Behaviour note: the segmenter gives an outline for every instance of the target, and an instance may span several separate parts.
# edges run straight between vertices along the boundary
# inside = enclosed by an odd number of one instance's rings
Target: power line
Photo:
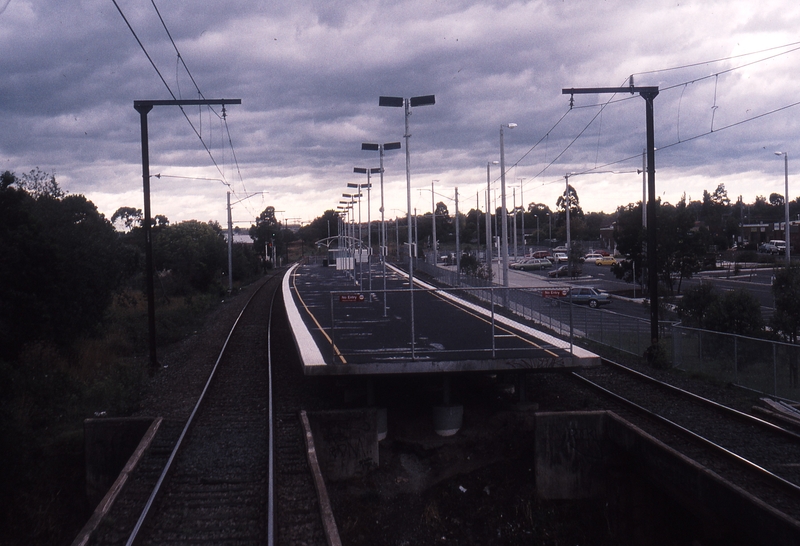
[[[745,57],[789,47],[792,49],[734,67],[723,70],[713,74],[665,87],[660,91],[667,91],[680,87],[684,87],[702,80],[713,78],[718,79],[720,75],[735,71],[800,50],[800,42],[792,43],[734,56],[714,60],[695,63],[669,68],[635,73],[631,76],[657,73],[688,68]],[[660,146],[659,150],[665,149],[747,123],[779,112],[800,105],[799,101],[726,125],[714,130],[712,117],[711,130],[666,145]],[[597,104],[573,107],[577,109],[601,107],[599,111],[564,149],[538,173],[528,180],[532,181],[540,176],[558,160],[581,136],[608,105],[629,100],[636,97],[627,97],[614,100],[614,94],[609,100],[600,105]],[[597,166],[584,172],[589,172],[640,158],[640,153],[628,157]],[[512,166],[516,167],[520,161],[532,151],[541,140],[516,162]],[[541,183],[545,185],[561,182],[560,178],[551,182]],[[715,92],[714,107],[716,107],[716,98],[717,88],[715,84]]]
[[[176,100],[178,99],[168,84],[131,25],[118,4],[116,0],[112,0],[118,11],[152,66],[156,72],[172,98]],[[225,178],[224,173],[218,164],[209,148],[186,112],[183,106],[179,106],[180,110],[205,149],[214,165],[217,169],[224,180]],[[224,183],[229,186],[227,182]]]
[[[177,55],[177,62],[181,63],[200,96],[205,99],[205,97],[187,65],[184,58],[181,54],[155,2],[155,0],[150,0],[166,33]],[[246,189],[233,145],[228,124],[224,104],[221,115],[216,112],[212,106],[208,109],[219,118],[223,120],[228,137],[228,141],[239,178],[245,194],[248,193]],[[235,189],[231,186],[231,190],[235,193]]]

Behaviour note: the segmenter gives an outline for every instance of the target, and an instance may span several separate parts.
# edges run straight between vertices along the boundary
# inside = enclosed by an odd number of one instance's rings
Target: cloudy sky
[[[353,174],[353,167],[378,167],[378,152],[361,151],[361,143],[404,141],[404,109],[378,107],[378,96],[436,95],[436,105],[412,108],[410,147],[412,206],[430,211],[432,180],[438,200],[453,210],[457,186],[463,211],[485,203],[487,162],[500,160],[500,126],[516,122],[517,128],[504,130],[508,201],[554,205],[569,172],[585,211],[610,211],[642,198],[641,154],[645,145],[645,101],[632,95],[575,95],[573,109],[562,88],[615,87],[629,84],[660,87],[655,101],[657,192],[672,203],[685,194],[695,200],[724,183],[731,201],[784,192],[784,162],[772,152],[788,151],[790,172],[799,168],[800,104],[800,3],[788,1],[610,1],[334,0],[257,1],[115,0],[0,0],[0,169],[22,174],[38,167],[55,175],[63,190],[86,195],[109,218],[119,206],[142,207],[140,124],[133,100],[198,99],[239,98],[243,104],[219,108],[156,106],[149,115],[151,173],[153,214],[164,214],[173,222],[191,219],[226,221],[226,191],[232,192],[234,222],[245,227],[267,206],[274,206],[280,219],[308,221],[337,206],[348,183],[366,183],[366,176]],[[405,153],[386,151],[385,172],[386,213],[390,219],[406,210]],[[378,216],[378,179],[373,176],[372,219]],[[489,178],[499,199],[500,169],[493,165]],[[800,195],[800,183],[789,196]]]

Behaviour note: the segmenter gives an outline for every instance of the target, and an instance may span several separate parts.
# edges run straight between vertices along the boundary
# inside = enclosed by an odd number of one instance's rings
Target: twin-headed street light
[[[368,218],[367,222],[368,230],[368,252],[367,257],[368,267],[369,289],[372,290],[371,279],[371,254],[372,250],[371,231],[371,189],[370,174],[376,173],[380,172],[380,168],[366,168],[354,167],[354,172],[367,175],[367,184],[358,184],[348,183],[348,187],[361,189],[366,187],[367,191],[367,200]],[[363,268],[362,256],[360,250],[359,255],[360,269]],[[361,220],[359,217],[359,237],[361,237]],[[360,208],[360,198],[359,200],[359,210]]]
[[[409,142],[411,135],[409,128],[409,119],[412,107],[431,105],[435,104],[435,95],[427,95],[408,98],[384,96],[379,96],[379,106],[390,107],[403,107],[405,112],[405,131],[404,135],[405,143],[407,190],[407,211],[409,258],[409,286],[411,310],[411,358],[415,359],[415,344],[414,297],[413,293],[414,289],[414,282],[413,261],[415,252],[412,252],[412,227],[411,218],[412,214],[411,195],[410,156]]]
[[[385,218],[384,189],[384,150],[393,150],[402,148],[400,141],[380,144],[376,143],[362,143],[362,150],[373,151],[379,151],[380,166],[378,170],[380,174],[380,203],[381,223],[380,236],[381,260],[384,289],[384,296],[383,300],[384,304],[384,317],[387,317],[386,288],[387,288],[386,269],[386,256],[388,253],[388,249]]]

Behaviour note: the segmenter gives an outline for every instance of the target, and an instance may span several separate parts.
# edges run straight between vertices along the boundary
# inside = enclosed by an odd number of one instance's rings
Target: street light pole
[[[527,256],[526,255],[525,229],[525,221],[524,223],[526,208],[524,202],[524,194],[523,183],[526,178],[519,178],[520,183],[521,197],[521,206],[522,210],[521,221],[522,239],[523,243],[523,257]]]
[[[568,256],[570,255],[571,245],[571,235],[570,198],[570,194],[569,177],[571,176],[571,172],[565,175],[565,184],[566,188],[565,190],[566,230],[566,245]]]
[[[508,289],[509,285],[508,256],[508,225],[506,201],[505,167],[504,152],[504,128],[507,127],[511,129],[517,127],[517,123],[509,123],[500,126],[500,157],[501,179],[501,201],[502,231],[501,252],[503,268],[503,287]],[[504,301],[507,305],[508,292],[504,290]]]
[[[380,208],[381,218],[381,229],[380,233],[381,245],[381,258],[384,296],[383,299],[383,316],[387,317],[387,312],[386,291],[387,287],[386,270],[386,257],[388,254],[388,246],[385,220],[384,189],[384,150],[390,150],[399,149],[401,146],[400,142],[391,142],[382,144],[362,143],[362,150],[375,150],[379,151],[379,155],[380,165],[379,169],[380,173],[380,195],[381,204]]]
[[[359,187],[359,194],[362,188],[367,188],[368,214],[368,256],[367,254],[368,268],[369,290],[372,290],[371,261],[372,250],[371,231],[371,186],[370,175],[374,173],[379,173],[382,168],[363,168],[355,167],[353,172],[367,175],[367,184],[356,184],[348,183],[348,187]]]
[[[512,188],[512,200],[513,222],[513,235],[514,253],[513,251],[515,262],[518,258],[518,248],[517,229],[516,218],[517,214],[516,195],[516,188]]]
[[[433,264],[435,267],[437,263],[438,251],[437,237],[436,226],[436,216],[435,211],[436,209],[435,202],[434,183],[439,180],[432,180],[431,185],[432,213],[432,243],[433,253]]]
[[[786,246],[785,253],[787,267],[790,263],[790,252],[791,234],[789,210],[789,200],[788,177],[788,152],[775,152],[775,155],[784,156],[785,164],[785,242]]]
[[[392,107],[403,107],[405,114],[405,130],[404,137],[406,144],[405,150],[406,162],[407,194],[407,208],[409,259],[409,286],[411,310],[411,354],[412,360],[416,358],[415,351],[415,338],[414,303],[414,282],[413,261],[414,257],[411,251],[412,239],[411,212],[412,214],[411,196],[410,154],[409,141],[411,136],[409,128],[409,119],[412,107],[435,104],[435,95],[427,95],[408,98],[384,96],[379,96],[379,106]]]
[[[492,220],[491,201],[491,189],[490,166],[493,164],[498,164],[498,161],[487,162],[487,183],[486,206],[487,213],[486,220],[486,249],[488,269],[489,281],[492,282],[493,272],[492,241],[491,218]]]

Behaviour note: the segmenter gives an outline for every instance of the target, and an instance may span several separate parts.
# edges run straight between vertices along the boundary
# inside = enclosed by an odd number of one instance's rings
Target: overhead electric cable
[[[715,60],[689,64],[665,69],[634,73],[631,77],[635,75],[650,74],[665,71],[687,68],[749,56],[785,48],[791,47],[792,49],[734,67],[729,68],[709,75],[662,88],[661,91],[667,91],[682,86],[681,100],[686,87],[690,84],[714,77],[718,83],[719,75],[734,71],[800,50],[800,42],[795,42],[758,51]],[[678,134],[678,141],[658,148],[663,149],[706,136],[724,130],[800,105],[800,102],[793,103],[716,129],[713,128],[714,114],[717,107],[717,85],[715,85],[712,111],[711,130],[682,140]],[[573,106],[577,109],[601,107],[598,113],[592,118],[584,129],[551,161],[538,173],[528,180],[532,181],[539,177],[563,155],[609,104],[630,100],[636,97],[629,97],[613,100],[614,94],[610,99],[602,104],[595,104],[583,106]],[[637,154],[632,156],[597,166],[593,170],[603,168],[635,159],[641,156]],[[533,148],[511,166],[515,167]],[[560,183],[560,179],[551,183]],[[550,183],[542,183],[546,185]]]
[[[175,50],[178,61],[182,64],[199,95],[205,100],[205,97],[187,65],[184,58],[181,54],[155,2],[155,0],[150,0],[166,33]],[[227,122],[225,110],[223,104],[223,110],[221,115],[215,111],[213,107],[209,106],[209,110],[215,114],[219,118],[223,120],[228,136],[228,141],[240,180],[241,184],[246,195],[247,192],[240,169]]]
[[[177,100],[176,96],[169,86],[165,79],[134,30],[119,6],[116,0],[112,1],[131,32],[150,63],[167,89],[173,100]],[[223,172],[217,163],[211,151],[194,125],[182,105],[178,105],[185,118],[190,125],[202,144],[209,156],[212,162],[219,172],[223,179],[225,178]]]
[[[761,50],[723,58],[684,65],[662,69],[658,69],[649,71],[637,72],[633,75],[641,75],[678,70],[716,63],[740,58],[785,48],[797,46],[793,49],[768,58],[768,59],[795,51],[800,47],[800,42],[795,42]]]

